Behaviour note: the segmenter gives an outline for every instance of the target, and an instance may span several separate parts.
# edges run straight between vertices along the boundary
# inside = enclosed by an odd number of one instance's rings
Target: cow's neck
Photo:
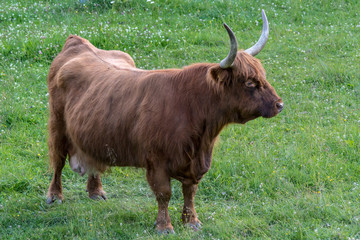
[[[196,64],[184,68],[181,72],[181,78],[183,85],[182,87],[187,94],[193,98],[189,100],[191,105],[192,115],[195,124],[199,124],[203,126],[198,126],[202,131],[200,134],[209,141],[209,147],[213,144],[213,140],[217,137],[223,128],[230,123],[234,121],[231,111],[229,108],[227,99],[212,86],[206,79],[207,72],[210,67],[214,66],[214,64]]]

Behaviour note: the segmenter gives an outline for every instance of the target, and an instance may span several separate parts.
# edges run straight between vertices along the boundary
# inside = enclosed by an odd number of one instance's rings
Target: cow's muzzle
[[[278,102],[276,103],[276,107],[278,111],[279,114],[283,109],[284,105],[283,102]]]

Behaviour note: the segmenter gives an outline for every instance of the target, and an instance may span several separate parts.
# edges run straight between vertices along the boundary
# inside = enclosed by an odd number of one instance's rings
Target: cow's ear
[[[220,66],[213,66],[215,67],[211,67],[208,71],[208,77],[207,75],[208,80],[213,81],[219,85],[224,86],[230,86],[232,82],[233,77],[233,73],[231,68],[225,69],[220,68]]]

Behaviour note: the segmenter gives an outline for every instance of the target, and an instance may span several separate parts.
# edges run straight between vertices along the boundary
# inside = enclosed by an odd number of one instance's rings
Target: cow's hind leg
[[[63,199],[62,187],[61,178],[62,170],[65,164],[65,157],[57,156],[55,156],[51,158],[56,160],[55,161],[54,165],[53,163],[54,170],[53,177],[47,193],[47,203],[50,204],[56,201],[57,200],[61,203]]]
[[[156,221],[156,228],[159,234],[163,234],[174,233],[173,227],[171,221],[168,210],[168,206],[171,196],[171,192],[170,177],[166,172],[166,168],[163,166],[152,166],[147,168],[147,179],[151,188],[155,194],[158,205],[158,213]]]
[[[47,203],[50,204],[56,201],[62,202],[63,198],[61,178],[62,170],[65,164],[66,158],[68,153],[67,149],[69,145],[67,140],[65,136],[61,130],[61,125],[55,125],[50,119],[49,124],[49,137],[48,141],[50,162],[54,170],[52,180],[48,190],[47,197]],[[55,127],[58,126],[58,128]]]
[[[181,218],[184,224],[190,227],[196,231],[198,231],[201,226],[201,222],[198,220],[194,205],[194,199],[197,189],[197,184],[184,184],[183,182],[182,187],[184,199],[184,205],[182,214]]]
[[[87,186],[87,190],[90,198],[96,200],[105,200],[107,199],[106,194],[103,189],[101,181],[100,174],[93,174],[89,173],[88,177]]]

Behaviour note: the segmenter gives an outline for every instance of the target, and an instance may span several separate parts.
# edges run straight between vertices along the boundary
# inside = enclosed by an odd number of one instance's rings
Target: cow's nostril
[[[280,102],[276,103],[276,106],[279,112],[281,112],[282,111],[284,106],[283,102]]]

